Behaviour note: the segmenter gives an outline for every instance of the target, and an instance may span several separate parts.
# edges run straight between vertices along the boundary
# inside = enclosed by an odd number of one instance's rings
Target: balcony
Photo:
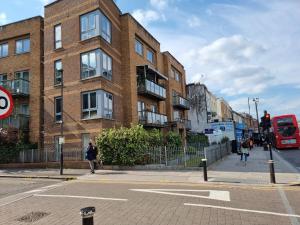
[[[28,115],[20,114],[14,114],[9,117],[9,118],[2,120],[0,120],[0,128],[14,128],[19,130],[28,131],[29,129],[29,117]]]
[[[146,111],[141,111],[143,112],[139,112],[139,120],[140,124],[141,124],[147,127],[163,127],[167,126],[167,116],[165,115],[152,112]]]
[[[166,98],[166,89],[163,87],[149,80],[144,79],[146,80],[142,81],[139,81],[138,84],[138,93],[142,95],[146,95],[149,97],[156,98],[160,100],[165,100]]]
[[[172,125],[173,123],[173,126],[178,127],[182,127],[180,128],[184,127],[186,130],[190,130],[192,129],[191,120],[184,119],[178,118],[177,118],[173,121]]]
[[[10,80],[0,81],[0,86],[2,86],[6,89],[14,96],[29,96],[29,81],[22,79],[13,79],[15,80]]]
[[[178,96],[173,96],[173,106],[176,107],[188,110],[190,109],[190,102],[186,99],[177,95]]]

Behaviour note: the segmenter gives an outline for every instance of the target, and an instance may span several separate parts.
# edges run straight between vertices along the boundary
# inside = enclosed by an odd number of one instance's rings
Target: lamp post
[[[60,147],[60,175],[63,175],[63,166],[64,162],[63,155],[63,147],[64,141],[63,134],[64,136],[64,131],[63,110],[63,88],[64,86],[63,71],[62,69],[58,71],[61,75],[61,116],[60,133],[60,141],[59,139]]]
[[[259,125],[258,109],[259,98],[254,98],[253,100],[255,104],[256,110],[257,121],[257,125],[259,137],[259,139],[261,139],[261,135]]]

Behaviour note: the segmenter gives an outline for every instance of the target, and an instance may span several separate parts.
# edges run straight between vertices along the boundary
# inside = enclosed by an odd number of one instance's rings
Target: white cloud
[[[194,28],[200,27],[202,23],[201,22],[200,18],[194,15],[190,17],[189,17],[187,21],[187,22],[189,26],[189,27]]]
[[[150,0],[150,3],[152,7],[157,9],[162,10],[168,7],[169,1],[170,0]]]
[[[8,23],[8,21],[6,13],[2,12],[0,12],[0,25],[3,25]]]
[[[143,25],[146,26],[150,23],[153,22],[160,20],[165,20],[165,19],[164,15],[157,12],[153,10],[145,10],[139,9],[137,10],[136,10],[132,13],[133,17]]]
[[[40,0],[44,6],[45,5],[46,5],[51,3],[57,0]]]

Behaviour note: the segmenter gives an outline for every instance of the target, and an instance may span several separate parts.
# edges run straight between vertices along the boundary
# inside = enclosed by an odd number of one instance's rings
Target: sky
[[[255,108],[252,99],[259,97],[259,113],[261,117],[263,110],[268,110],[272,115],[291,114],[296,114],[300,121],[300,7],[300,0],[154,0],[115,0],[122,12],[129,12],[160,41],[162,51],[168,50],[185,66],[187,82],[200,82],[205,84],[212,93],[227,100],[234,110],[240,112],[248,112],[248,96],[250,100],[251,115],[255,115]],[[43,14],[43,6],[52,0],[0,0],[0,25]]]

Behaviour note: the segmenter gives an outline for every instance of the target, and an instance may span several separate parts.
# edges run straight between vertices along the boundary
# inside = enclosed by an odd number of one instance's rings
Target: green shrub
[[[172,147],[180,147],[182,144],[181,136],[178,133],[174,132],[170,131],[172,132],[168,132],[165,138],[166,138],[166,142],[167,146]]]
[[[14,161],[18,157],[20,152],[23,150],[27,150],[36,149],[37,147],[37,145],[35,144],[31,144],[18,143],[14,144],[1,144],[0,147],[0,162],[1,164],[10,163]]]
[[[203,134],[188,134],[187,137],[187,143],[190,144],[199,144],[204,146],[208,146],[209,145],[209,141],[207,136]]]

